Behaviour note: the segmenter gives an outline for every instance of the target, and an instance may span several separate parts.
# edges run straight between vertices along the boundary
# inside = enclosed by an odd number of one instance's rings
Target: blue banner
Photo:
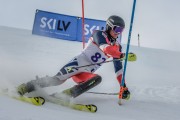
[[[60,14],[52,13],[44,11],[38,10],[36,12],[34,24],[32,33],[35,34],[45,36],[56,38],[72,40],[76,40],[77,39],[76,35],[77,31],[77,17],[64,15]]]
[[[49,12],[44,11],[40,10],[36,10],[36,13],[33,28],[32,34],[40,35],[55,38],[69,40],[78,41],[82,41],[82,18],[77,17],[73,16],[66,15]],[[84,23],[85,21],[84,30],[85,36],[85,40],[87,41],[89,37],[90,37],[94,30],[104,30],[106,25],[105,21],[99,20],[89,19],[85,18]]]
[[[85,40],[87,41],[92,34],[94,30],[104,30],[106,25],[106,22],[101,20],[88,19],[86,18],[85,17],[84,22],[85,23],[84,28]],[[82,21],[81,17],[78,21],[78,28],[77,41],[82,41]]]

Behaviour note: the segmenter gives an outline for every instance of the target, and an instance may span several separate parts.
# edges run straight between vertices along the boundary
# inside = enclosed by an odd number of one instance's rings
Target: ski
[[[46,95],[42,97],[41,96],[35,97],[20,96],[18,95],[10,95],[8,94],[8,90],[4,90],[6,91],[1,91],[0,93],[3,95],[5,95],[14,99],[24,102],[29,103],[36,106],[42,106],[46,101],[51,103],[59,105],[70,108],[76,110],[83,111],[87,112],[94,113],[97,111],[97,106],[92,104],[76,104],[69,101],[71,100],[65,100],[60,98],[54,97],[56,96]]]
[[[47,101],[49,102],[60,105],[71,108],[75,110],[83,111],[88,112],[95,113],[97,111],[97,107],[95,105],[91,104],[88,105],[80,104],[68,103],[70,102],[63,101],[57,98],[52,98],[51,97],[51,101]],[[14,98],[21,101],[29,103],[34,105],[39,106],[43,105],[45,103],[45,99],[42,97],[32,97],[21,96],[17,97],[12,97]],[[55,100],[52,101],[52,99],[53,99]]]
[[[3,89],[5,90],[1,90],[0,93],[1,95],[5,95],[14,99],[28,103],[38,106],[40,106],[44,104],[45,103],[45,99],[42,97],[38,97],[40,96],[36,97],[33,97],[21,96],[14,93],[13,92],[13,96],[11,92],[11,94],[8,93],[8,89]]]
[[[46,95],[46,100],[49,102],[60,105],[66,107],[76,110],[88,112],[93,113],[97,112],[97,106],[92,104],[86,104],[88,105],[84,104],[79,104],[73,103],[68,100],[63,100],[63,99],[52,96],[48,96],[48,98]]]
[[[39,106],[43,105],[45,103],[45,99],[42,97],[33,97],[19,96],[13,96],[11,97],[17,100],[18,100],[29,103],[34,105]]]
[[[97,106],[96,106],[92,104],[85,105],[83,104],[71,104],[71,102],[68,106],[73,109],[81,111],[89,112],[93,113],[97,112]]]

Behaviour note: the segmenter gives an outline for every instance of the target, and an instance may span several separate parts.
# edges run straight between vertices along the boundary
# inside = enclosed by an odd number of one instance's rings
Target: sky
[[[12,99],[9,95],[16,95],[15,92],[17,86],[21,84],[35,79],[35,76],[43,77],[47,75],[52,76],[56,74],[60,69],[64,65],[82,50],[82,44],[78,42],[67,41],[32,35],[30,30],[15,29],[4,27],[0,27],[0,102],[0,120],[78,120],[118,120],[120,119],[127,120],[180,120],[179,112],[180,110],[180,90],[179,69],[180,53],[164,50],[151,49],[147,48],[142,48],[131,46],[129,51],[136,53],[137,57],[137,62],[128,62],[126,74],[126,83],[131,93],[131,97],[129,101],[122,101],[123,105],[121,106],[118,105],[118,96],[98,95],[85,93],[73,100],[74,103],[85,104],[94,104],[98,107],[98,111],[95,113],[90,113],[77,111],[47,102],[42,106],[33,106],[33,105]],[[89,91],[98,92],[114,93],[119,92],[120,87],[114,72],[113,64],[111,62],[103,65],[95,73],[102,76],[102,81],[99,85]],[[76,84],[69,78],[64,84],[57,86],[40,89],[50,94],[60,92]],[[9,88],[8,95],[2,94],[2,90]],[[36,95],[41,96],[41,92],[37,92]]]
[[[140,36],[140,47],[147,47],[161,49],[171,50],[176,51],[180,51],[180,39],[179,41],[180,36],[179,32],[180,22],[180,17],[178,12],[180,11],[180,1],[178,0],[137,0],[133,29],[132,34],[131,44],[137,46],[138,44],[138,33]],[[0,17],[1,15],[0,24],[2,26],[7,26],[20,28],[32,30],[34,19],[34,14],[36,9],[39,9],[52,12],[76,16],[82,16],[81,7],[81,0],[66,0],[66,3],[62,0],[57,1],[45,0],[47,1],[41,0],[33,0],[29,1],[19,0],[12,0],[14,1],[9,0],[3,1],[5,0],[0,0]],[[106,20],[110,15],[115,14],[120,16],[125,19],[126,24],[126,28],[124,32],[122,41],[125,45],[127,43],[129,27],[132,6],[133,0],[111,0],[107,1],[101,0],[85,0],[85,17],[95,19]]]
[[[179,40],[180,36],[178,33],[180,25],[180,16],[178,15],[178,11],[180,11],[179,5],[180,3],[180,1],[176,0],[170,0],[172,1],[166,0],[167,1],[161,0],[148,0],[150,1],[144,0],[139,0],[139,3],[137,3],[137,9],[135,18],[134,31],[132,32],[139,33],[140,35],[140,39],[142,46],[148,47],[148,46],[157,48],[161,48],[166,49],[180,51],[180,42]]]

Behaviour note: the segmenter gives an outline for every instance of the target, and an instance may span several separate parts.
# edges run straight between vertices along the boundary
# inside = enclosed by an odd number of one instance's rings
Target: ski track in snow
[[[141,100],[152,101],[165,102],[165,103],[169,102],[173,103],[178,104],[180,103],[180,87],[176,87],[172,86],[173,87],[155,87],[139,88],[133,87],[131,88],[133,92],[133,96],[137,97],[134,99]]]

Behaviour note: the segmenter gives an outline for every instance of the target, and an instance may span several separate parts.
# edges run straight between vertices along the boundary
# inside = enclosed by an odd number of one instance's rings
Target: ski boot
[[[72,88],[67,89],[62,92],[62,93],[74,98],[78,96],[92,88],[96,86],[100,83],[102,79],[100,75],[99,77],[98,75],[94,77],[87,81],[83,83],[81,83],[72,87]]]
[[[61,92],[64,94],[68,96],[72,97],[72,90],[70,90],[74,87],[70,88],[69,88]]]
[[[17,87],[17,92],[21,95],[23,95],[27,93],[31,92],[35,90],[35,86],[43,87],[47,87],[50,85],[48,84],[49,85],[45,84],[49,81],[55,81],[55,82],[58,80],[53,77],[50,77],[48,76],[40,78],[39,78],[37,75],[35,80],[32,80],[25,84],[25,83],[22,84]]]
[[[22,84],[17,87],[17,92],[20,93],[18,94],[22,96],[27,93],[34,91],[35,89],[34,85],[33,85],[29,83],[26,84],[24,83]]]

